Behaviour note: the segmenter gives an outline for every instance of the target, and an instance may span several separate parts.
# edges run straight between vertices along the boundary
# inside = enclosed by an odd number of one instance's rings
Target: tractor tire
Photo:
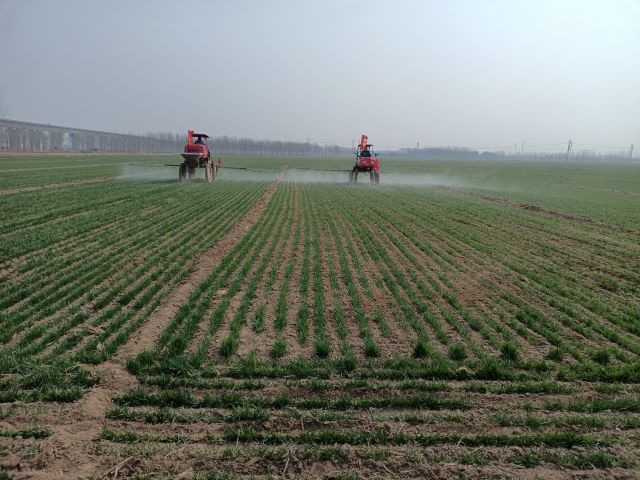
[[[375,183],[377,186],[380,182],[380,176],[379,172],[375,172]]]
[[[195,170],[189,169],[188,172],[188,176],[189,180],[192,180],[195,174]]]
[[[207,164],[205,167],[205,180],[208,184],[209,183],[212,181],[212,169],[211,165]]]
[[[357,166],[354,166],[349,175],[349,183],[352,184],[356,184],[357,182],[358,172],[359,172]]]
[[[179,168],[179,181],[182,182],[185,180],[186,174],[186,166],[182,165],[180,165]]]
[[[217,179],[218,173],[218,165],[214,163],[212,166],[213,180]]]
[[[370,183],[373,185],[375,185],[375,173],[372,169],[370,172]]]

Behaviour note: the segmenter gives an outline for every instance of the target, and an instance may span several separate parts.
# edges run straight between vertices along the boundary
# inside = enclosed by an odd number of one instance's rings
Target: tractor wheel
[[[213,179],[215,180],[217,177],[219,173],[218,169],[218,165],[214,163],[213,166]]]
[[[374,185],[375,185],[375,173],[372,169],[370,172],[370,183]]]
[[[186,176],[186,167],[184,164],[179,166],[179,181],[182,182],[183,182]]]
[[[193,169],[189,169],[188,172],[188,176],[189,180],[193,179],[194,175],[195,175],[195,171]]]
[[[207,164],[205,167],[205,179],[207,183],[209,183],[213,180],[212,179],[211,165]]]
[[[375,172],[375,184],[378,185],[380,181],[380,176],[379,172]]]
[[[357,180],[358,173],[358,169],[355,165],[349,174],[349,183],[352,184],[356,184]]]

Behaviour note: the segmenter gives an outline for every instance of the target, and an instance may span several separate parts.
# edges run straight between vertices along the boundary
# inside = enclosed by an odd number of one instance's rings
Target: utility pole
[[[629,161],[632,161],[633,154],[633,150],[634,146],[635,145],[631,144],[629,152]]]
[[[573,143],[571,139],[569,139],[568,144],[566,156],[566,161],[568,161],[570,156],[570,154],[572,147]]]

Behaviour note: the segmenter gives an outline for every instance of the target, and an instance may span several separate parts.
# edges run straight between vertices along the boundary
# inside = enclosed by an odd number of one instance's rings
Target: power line
[[[577,145],[581,145],[594,147],[603,148],[612,148],[625,149],[627,148],[626,146],[616,145],[618,146],[612,145],[604,145],[594,144],[580,143],[576,143]]]

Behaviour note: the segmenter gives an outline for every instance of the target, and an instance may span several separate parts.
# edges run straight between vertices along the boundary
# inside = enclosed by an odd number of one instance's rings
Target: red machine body
[[[373,145],[368,143],[368,135],[362,134],[361,139],[356,155],[356,162],[352,170],[349,175],[349,182],[353,184],[357,183],[358,172],[369,172],[370,176],[370,180],[372,184],[378,184],[380,179],[380,167],[377,155],[370,149]]]
[[[207,143],[208,138],[211,138],[206,134],[200,133],[196,133],[192,130],[188,130],[187,137],[187,141],[184,147],[184,153],[198,153],[202,156],[199,158],[205,159],[205,160],[210,158],[210,152]]]
[[[197,133],[192,130],[188,130],[187,135],[187,141],[184,147],[182,155],[184,161],[179,167],[179,177],[180,181],[184,180],[188,174],[190,179],[194,176],[196,168],[205,168],[205,181],[210,182],[217,178],[218,173],[218,169],[221,164],[221,160],[218,160],[218,164],[212,161],[209,148],[207,142],[210,137],[206,134],[202,133]]]

